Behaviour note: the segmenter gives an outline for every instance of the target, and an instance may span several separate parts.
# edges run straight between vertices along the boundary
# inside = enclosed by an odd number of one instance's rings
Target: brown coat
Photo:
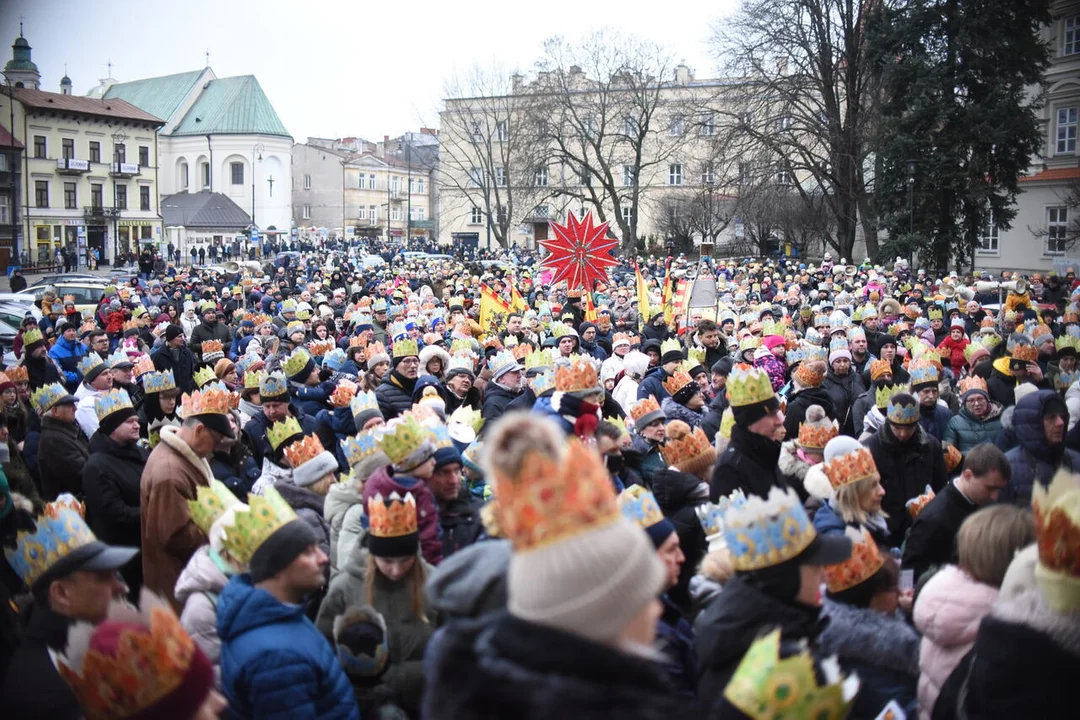
[[[209,540],[192,520],[187,500],[195,500],[198,486],[207,487],[212,476],[208,463],[197,456],[177,435],[178,428],[164,427],[161,431],[161,441],[150,454],[141,477],[140,504],[143,574],[145,587],[170,600],[178,613],[183,609],[175,600],[174,591],[177,580],[193,553]]]

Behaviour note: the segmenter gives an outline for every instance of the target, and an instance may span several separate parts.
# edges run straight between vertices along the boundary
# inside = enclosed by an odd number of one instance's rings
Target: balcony
[[[67,175],[81,175],[87,173],[91,167],[89,161],[72,158],[62,158],[57,160],[57,170],[58,174]]]
[[[84,206],[84,220],[86,225],[102,225],[107,224],[120,215],[122,211],[116,208],[99,206]]]
[[[122,163],[112,163],[111,165],[110,172],[111,176],[121,178],[128,178],[140,175],[140,167],[138,164]]]

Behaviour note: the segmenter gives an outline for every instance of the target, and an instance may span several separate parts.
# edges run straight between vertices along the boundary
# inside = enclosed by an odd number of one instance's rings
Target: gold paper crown
[[[344,379],[338,383],[329,399],[329,404],[333,407],[349,407],[358,390],[358,385],[350,380]]]
[[[245,373],[243,377],[244,387],[245,390],[249,390],[253,389],[258,390],[262,379],[265,374],[264,371],[259,370],[257,371],[249,371]]]
[[[257,549],[276,531],[290,522],[297,519],[296,513],[274,488],[270,487],[265,490],[263,495],[249,494],[247,509],[238,509],[235,513],[235,520],[232,526],[226,528],[222,544],[227,553],[241,565],[248,565]]]
[[[163,601],[144,590],[139,610],[117,603],[109,609],[108,621],[125,624],[116,638],[108,637],[105,645],[112,650],[104,652],[93,646],[95,627],[80,622],[72,628],[66,653],[57,657],[58,673],[70,687],[86,717],[90,720],[134,717],[164,701],[181,687],[191,667],[197,652],[196,644],[184,629],[172,609]]]
[[[308,345],[308,349],[311,357],[322,357],[335,349],[336,345],[332,339],[328,339],[326,340],[313,340]]]
[[[311,360],[311,356],[303,347],[297,347],[282,363],[282,367],[287,377],[292,378],[301,373]]]
[[[198,486],[196,499],[187,501],[192,519],[195,523],[205,534],[209,534],[210,529],[214,522],[223,515],[225,511],[240,503],[239,499],[220,481],[216,479],[211,479],[209,486]]]
[[[682,347],[677,339],[672,338],[661,342],[661,356],[670,352],[682,352]]]
[[[140,325],[138,320],[133,319],[123,323],[123,329],[125,332],[129,330],[135,329],[139,329]]]
[[[639,419],[648,414],[655,412],[659,412],[661,409],[659,404],[656,400],[654,396],[651,395],[646,398],[640,400],[632,406],[630,413],[632,418],[636,424]]]
[[[781,631],[777,629],[755,641],[744,656],[724,691],[724,697],[736,708],[753,720],[842,720],[846,717],[859,686],[857,678],[853,676],[845,680],[841,677],[835,659],[829,662],[825,686],[819,685],[810,653],[804,649],[796,655],[781,659],[780,654]]]
[[[325,449],[317,436],[313,434],[304,437],[302,440],[292,443],[285,448],[284,455],[291,468],[296,469],[325,451]]]
[[[213,381],[217,380],[215,372],[208,366],[204,366],[196,371],[193,375],[193,379],[197,387],[200,388]]]
[[[579,356],[573,359],[568,365],[561,365],[556,369],[555,376],[556,390],[564,392],[581,392],[601,390],[596,369],[592,362],[587,358]]]
[[[216,353],[223,353],[223,346],[221,342],[217,340],[208,340],[201,343],[201,353],[204,358],[208,355]]]
[[[644,529],[650,528],[664,521],[664,516],[653,493],[639,485],[635,484],[626,488],[617,498],[618,505],[623,515]]]
[[[148,372],[155,372],[156,370],[153,361],[149,355],[142,355],[135,363],[133,367],[133,374],[136,379]]]
[[[835,489],[861,480],[876,476],[878,472],[873,456],[865,446],[836,457],[832,461],[824,463],[822,469],[828,478],[831,486]]]
[[[413,357],[419,354],[417,342],[414,339],[406,338],[394,342],[392,348],[394,358]]]
[[[563,458],[553,458],[533,449],[526,452],[515,474],[509,476],[499,467],[493,473],[496,515],[499,527],[518,553],[552,544],[581,533],[615,522],[620,517],[610,479],[596,452],[571,437]]]
[[[21,366],[14,366],[9,368],[6,373],[10,381],[14,383],[24,382],[28,382],[29,378],[28,372],[28,368]]]
[[[1014,359],[1029,362],[1036,362],[1038,359],[1038,348],[1033,345],[1018,345],[1013,348],[1011,355]]]
[[[626,424],[623,418],[612,416],[603,418],[605,422],[609,423],[620,430],[621,435],[628,435],[628,430]]]
[[[39,328],[35,327],[32,327],[23,331],[23,344],[24,348],[44,340],[43,334]]]
[[[303,431],[298,421],[294,417],[290,416],[284,420],[274,423],[268,427],[266,432],[267,438],[272,448],[276,451],[286,440],[297,435],[302,435]]]
[[[524,363],[526,370],[537,368],[554,366],[554,360],[550,348],[545,348],[529,353],[526,357]]]
[[[877,547],[877,543],[865,528],[858,530],[849,526],[844,533],[852,540],[852,554],[848,559],[838,564],[824,566],[824,571],[829,592],[838,593],[850,589],[872,577],[884,565],[884,558]]]
[[[669,429],[667,439],[660,449],[666,463],[670,466],[680,467],[712,451],[715,455],[715,451],[700,427],[695,428],[681,437],[677,438],[672,437],[669,424]]]
[[[702,366],[705,364],[707,352],[705,348],[692,347],[687,352],[687,359],[683,364],[684,369],[689,372],[698,366]]]
[[[901,384],[896,385],[888,385],[879,387],[875,391],[875,406],[880,409],[886,408],[891,398],[895,395],[902,392],[906,392],[907,388]]]
[[[878,359],[871,362],[870,365],[870,376],[872,381],[876,381],[886,374],[891,375],[894,373],[890,362],[887,360]]]
[[[368,500],[368,512],[370,533],[375,537],[382,538],[395,538],[418,533],[418,524],[416,503],[412,493],[406,493],[403,499],[397,492],[392,492],[389,497],[384,500],[381,494],[377,493]]]
[[[695,383],[688,373],[679,369],[663,382],[664,389],[673,397],[680,391],[686,387]]]
[[[385,453],[392,463],[398,464],[404,461],[413,453],[419,449],[429,436],[428,431],[423,428],[415,415],[410,413],[400,417],[390,423],[379,428],[376,434],[376,438],[380,448]]]
[[[484,419],[480,410],[475,409],[470,406],[462,405],[449,416],[447,420],[447,425],[458,423],[466,425],[474,430],[474,432],[479,432],[484,424]]]
[[[203,391],[197,391],[183,396],[180,415],[185,419],[190,417],[207,414],[226,415],[230,409],[231,399],[228,392],[215,388]]]
[[[1032,506],[1035,522],[1035,531],[1038,548],[1038,561],[1035,572],[1037,581],[1047,604],[1058,613],[1076,613],[1080,608],[1080,477],[1060,469],[1047,489],[1036,481],[1032,495]]]
[[[832,422],[816,424],[804,422],[799,424],[797,443],[799,447],[806,449],[819,450],[823,449],[828,442],[839,434],[839,427],[834,419]]]
[[[731,406],[740,407],[751,405],[767,401],[775,397],[769,376],[763,369],[740,363],[733,368],[726,384],[726,389]]]

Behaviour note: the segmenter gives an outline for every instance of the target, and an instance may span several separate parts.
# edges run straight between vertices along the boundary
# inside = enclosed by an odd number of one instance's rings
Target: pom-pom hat
[[[823,450],[829,441],[836,437],[839,433],[839,428],[837,422],[828,418],[823,407],[819,405],[812,405],[807,408],[804,421],[800,423],[796,443],[798,447],[807,450]]]
[[[1032,506],[1035,522],[1035,532],[1038,549],[1038,561],[1035,567],[1035,578],[1046,604],[1055,612],[1075,614],[1080,611],[1080,476],[1060,469],[1048,488],[1036,482],[1032,494]]]
[[[688,424],[680,420],[671,420],[666,427],[667,440],[661,448],[662,455],[668,464],[681,471],[700,476],[708,470],[715,463],[717,455],[715,447],[709,441],[700,427],[691,430]]]

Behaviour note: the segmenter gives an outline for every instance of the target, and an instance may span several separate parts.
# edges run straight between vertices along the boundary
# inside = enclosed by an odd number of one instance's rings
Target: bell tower
[[[36,90],[40,89],[40,73],[36,65],[31,58],[32,49],[23,34],[23,25],[20,21],[20,35],[12,45],[13,57],[5,66],[5,73],[10,84],[17,88],[27,88]]]

